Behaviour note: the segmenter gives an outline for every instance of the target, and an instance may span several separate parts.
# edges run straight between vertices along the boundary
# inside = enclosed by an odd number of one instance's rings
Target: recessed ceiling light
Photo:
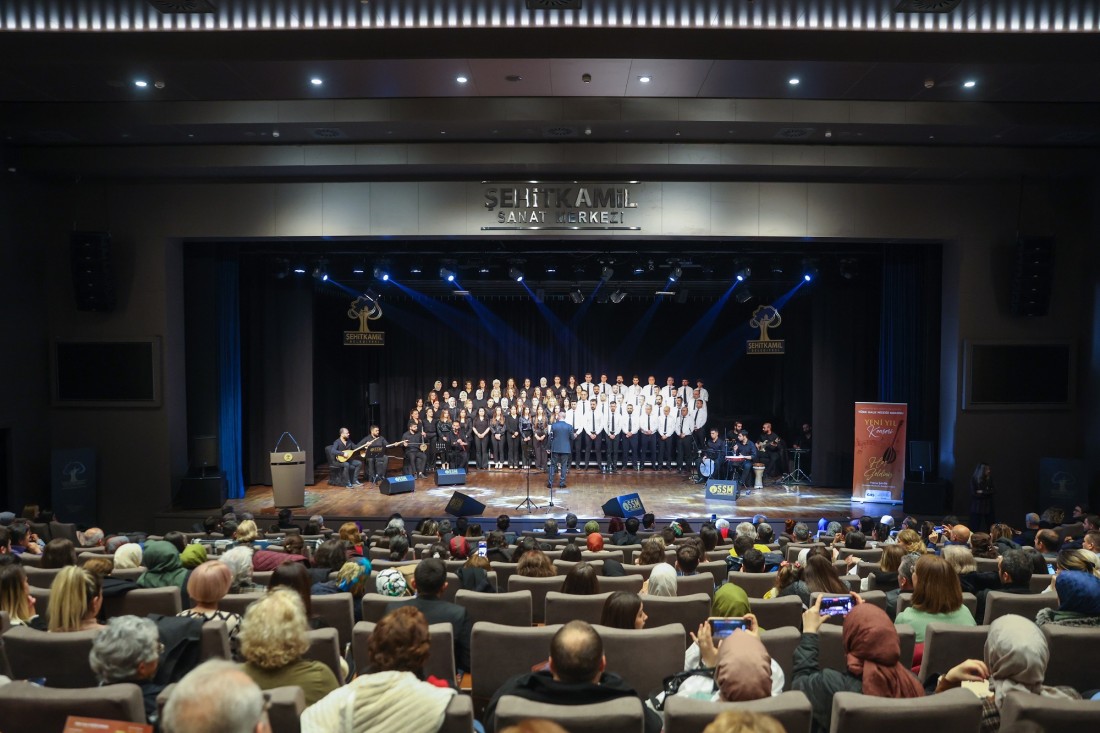
[[[324,83],[322,79],[318,77],[315,77],[310,79],[310,83],[315,86],[320,86]]]
[[[468,82],[468,77],[461,75],[457,77],[456,78],[456,82],[460,84],[464,84]]]
[[[645,83],[649,83],[651,81],[651,77],[649,76],[640,76],[639,78],[639,82],[645,84]]]
[[[144,88],[148,86],[148,85],[147,81],[141,80],[135,80],[134,85],[140,88]]]
[[[793,77],[789,79],[789,85],[796,86],[800,84],[800,79],[796,77]]]
[[[976,81],[972,80],[968,80],[964,82],[963,86],[966,88],[974,88],[976,85]]]

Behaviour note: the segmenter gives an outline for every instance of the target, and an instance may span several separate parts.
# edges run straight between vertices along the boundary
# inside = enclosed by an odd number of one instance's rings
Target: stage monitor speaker
[[[907,514],[920,515],[929,515],[938,520],[948,512],[948,487],[945,481],[930,482],[904,481],[903,509]]]
[[[176,506],[180,509],[199,509],[218,508],[223,507],[227,499],[227,482],[224,474],[202,477],[189,477],[181,479],[180,487],[176,497]]]
[[[192,469],[198,469],[204,471],[209,468],[216,468],[219,463],[219,453],[217,441],[217,437],[213,435],[203,435],[192,437],[192,452],[191,465]]]
[[[913,473],[931,473],[933,469],[933,454],[931,441],[915,441],[909,441],[908,453],[909,461],[909,471]]]
[[[443,486],[466,485],[467,477],[466,469],[459,468],[457,469],[441,469],[436,472],[435,477],[435,482],[436,486]]]
[[[369,383],[368,388],[368,400],[369,404],[375,406],[380,404],[380,387],[378,383]]]
[[[1010,311],[1013,316],[1036,317],[1047,316],[1052,289],[1054,249],[1054,237],[1019,237],[1017,241],[1010,295]]]
[[[486,505],[475,499],[465,494],[456,491],[452,495],[445,508],[446,513],[456,517],[469,516],[480,516],[485,512]]]
[[[107,312],[113,311],[117,303],[114,273],[112,264],[110,235],[105,232],[71,232],[70,240],[71,274],[77,310]]]
[[[380,493],[384,495],[391,495],[415,492],[415,476],[411,475],[398,475],[385,478],[380,485]]]
[[[605,516],[610,517],[617,517],[621,518],[633,516],[641,516],[646,513],[641,500],[637,493],[618,496],[605,502],[601,508]]]

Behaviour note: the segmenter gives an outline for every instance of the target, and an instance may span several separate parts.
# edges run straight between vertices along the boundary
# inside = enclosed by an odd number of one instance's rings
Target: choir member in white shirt
[[[681,379],[681,385],[677,391],[678,396],[682,397],[687,403],[692,395],[692,389],[690,385],[690,381],[686,378]]]
[[[660,394],[660,390],[657,386],[655,376],[651,375],[648,378],[648,383],[643,389],[647,404],[653,405]]]
[[[605,442],[605,454],[609,472],[615,472],[620,455],[620,439],[624,425],[623,416],[618,412],[618,402],[610,401],[608,407],[608,412],[605,422],[603,435]]]
[[[622,416],[623,425],[620,440],[624,468],[629,467],[632,463],[637,470],[641,471],[641,459],[639,454],[640,438],[640,415],[635,413],[635,405],[627,401],[625,408],[625,412]]]
[[[698,397],[704,401],[709,403],[709,394],[708,390],[704,386],[704,380],[700,378],[696,380],[696,388],[699,393]]]
[[[596,456],[596,466],[602,463],[602,443],[601,436],[605,428],[603,419],[597,406],[596,400],[592,398],[589,402],[589,408],[583,417],[580,425],[584,455],[585,468],[589,470],[592,466],[591,458],[594,451]]]
[[[585,390],[586,397],[591,398],[595,384],[592,380],[592,374],[586,371],[583,382],[580,386]]]
[[[657,442],[659,455],[655,463],[660,469],[671,470],[671,464],[675,454],[676,436],[676,417],[671,414],[671,405],[665,405],[660,416],[657,420]]]
[[[665,403],[671,405],[678,391],[675,385],[675,381],[674,377],[670,376],[666,380],[666,385],[660,389],[660,393],[662,396]]]
[[[654,414],[654,408],[652,404],[646,403],[644,407],[644,415],[640,415],[640,435],[639,462],[643,464],[648,459],[653,469],[657,470],[659,456],[657,430],[660,415]]]
[[[638,375],[634,375],[632,378],[632,383],[624,388],[624,392],[630,400],[636,404],[637,397],[642,394],[644,390],[640,383],[640,379]]]
[[[696,399],[691,414],[697,439],[700,445],[704,442],[706,434],[705,428],[708,420],[708,412],[706,404],[702,399]]]
[[[678,439],[677,452],[677,459],[678,469],[681,473],[686,471],[695,456],[694,422],[688,408],[684,405],[677,420],[676,433]]]

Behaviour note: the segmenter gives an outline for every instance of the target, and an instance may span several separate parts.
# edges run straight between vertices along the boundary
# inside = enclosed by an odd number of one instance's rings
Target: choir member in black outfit
[[[505,434],[506,452],[509,467],[517,470],[520,466],[520,456],[522,444],[518,412],[515,402],[511,401],[509,407],[508,414],[505,418],[505,426],[506,430]]]
[[[473,443],[475,447],[476,467],[483,470],[488,468],[489,457],[490,425],[485,407],[479,407],[471,426]]]

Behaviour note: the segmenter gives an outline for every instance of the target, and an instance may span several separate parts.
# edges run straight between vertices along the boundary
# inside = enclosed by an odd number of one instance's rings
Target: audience
[[[943,548],[943,557],[951,566],[958,575],[962,591],[976,594],[983,590],[997,589],[1001,584],[996,572],[979,572],[973,554],[968,547],[960,545],[948,545]]]
[[[334,579],[323,583],[314,584],[310,590],[310,594],[315,596],[330,595],[340,593],[350,593],[352,597],[353,616],[356,622],[362,621],[362,608],[361,599],[367,591],[367,583],[371,570],[370,562],[364,558],[355,558],[355,560],[347,562],[341,567]]]
[[[610,594],[604,604],[601,616],[600,625],[612,628],[640,630],[644,628],[648,616],[645,614],[642,599],[638,594],[628,591],[615,591]]]
[[[182,605],[185,609],[190,605],[186,590],[188,571],[182,566],[177,548],[168,541],[147,541],[143,555],[143,564],[146,570],[136,581],[139,586],[143,588],[176,587],[180,589]]]
[[[685,655],[685,672],[697,673],[682,680],[678,688],[669,694],[697,699],[727,702],[744,702],[782,694],[785,684],[785,676],[778,662],[772,659],[758,637],[759,631],[755,616],[748,614],[743,617],[750,625],[736,631],[714,644],[709,621],[700,625],[697,634],[692,635],[695,643]]]
[[[0,566],[0,610],[8,613],[10,625],[29,625],[37,616],[35,609],[35,599],[31,594],[29,582],[26,574],[21,565],[14,563],[6,563]]]
[[[51,583],[50,600],[47,610],[47,630],[51,632],[72,632],[90,630],[100,630],[104,627],[96,620],[103,602],[102,582],[98,576],[74,565],[62,569]]]
[[[651,538],[644,540],[641,544],[641,551],[634,556],[634,565],[652,565],[665,562],[665,554],[663,546],[658,539]]]
[[[129,615],[111,618],[104,629],[96,635],[89,657],[90,666],[102,685],[122,683],[133,683],[141,688],[147,722],[155,726],[158,721],[157,697],[165,686],[154,681],[163,645],[160,640],[156,624],[150,619]]]
[[[666,563],[658,563],[652,570],[648,579],[643,583],[642,594],[660,597],[677,597],[677,574],[673,566]]]
[[[895,624],[909,624],[914,628],[916,644],[923,644],[927,625],[934,622],[968,626],[976,626],[973,614],[963,605],[962,592],[958,578],[948,561],[933,555],[924,555],[916,563],[912,576],[914,588],[910,606],[896,614]],[[915,657],[914,664],[920,661]]]
[[[847,594],[850,590],[847,584],[841,580],[838,572],[831,561],[826,556],[811,554],[807,559],[803,574],[803,578],[810,593]]]
[[[262,690],[235,664],[222,660],[210,660],[191,670],[175,687],[166,704],[160,721],[162,733],[209,733],[216,731],[227,733],[270,733],[270,725],[267,719],[266,704]]]
[[[375,626],[368,643],[367,666],[350,684],[337,688],[304,712],[301,718],[301,733],[350,733],[375,729],[416,733],[433,733],[442,727],[446,709],[456,691],[435,678],[423,679],[423,670],[430,652],[428,623],[421,611],[405,605],[386,616]]]
[[[793,595],[798,596],[806,608],[811,604],[811,596],[809,588],[803,578],[804,566],[800,561],[789,562],[783,561],[776,574],[775,585],[765,593],[764,598],[769,599]]]
[[[995,590],[1014,594],[1025,595],[1031,595],[1030,581],[1032,576],[1031,564],[1024,551],[1017,549],[1007,551],[999,558],[997,574],[1000,584]],[[985,616],[985,609],[990,589],[977,592],[977,603],[975,617],[977,621],[982,622]]]
[[[187,583],[187,591],[192,603],[191,608],[180,611],[179,616],[198,619],[204,623],[215,619],[223,621],[226,625],[232,647],[236,646],[241,617],[236,613],[219,610],[219,603],[229,591],[232,580],[231,571],[226,564],[215,561],[207,561],[195,568],[191,573]]]
[[[582,560],[583,556],[582,552],[573,539],[570,539],[562,549],[560,559],[569,562],[578,562]]]
[[[330,624],[323,618],[313,613],[311,589],[311,575],[308,569],[298,563],[286,563],[273,571],[268,584],[266,593],[270,593],[280,589],[287,589],[295,591],[302,601],[308,626],[312,629],[329,628]]]
[[[1054,586],[1059,602],[1058,609],[1041,609],[1035,620],[1036,625],[1056,625],[1093,628],[1100,627],[1100,580],[1092,573],[1079,570],[1062,570],[1057,574]]]
[[[127,542],[118,547],[114,552],[113,558],[115,570],[130,569],[134,569],[142,567],[143,553],[140,544]]]
[[[563,583],[561,592],[574,595],[594,595],[600,592],[597,572],[593,565],[583,561],[575,564],[566,574]]]
[[[413,582],[416,598],[410,602],[394,603],[389,604],[386,609],[387,614],[407,605],[421,611],[429,623],[448,623],[452,626],[456,669],[466,672],[470,670],[470,657],[471,623],[464,607],[441,599],[441,595],[447,587],[446,570],[443,561],[432,558],[419,561],[416,567]]]
[[[820,668],[818,631],[827,617],[820,611],[820,598],[803,615],[803,632],[800,644],[795,650],[792,689],[801,691],[809,698],[813,711],[813,731],[829,731],[833,697],[838,692],[857,692],[878,697],[901,698],[922,697],[924,691],[917,679],[900,661],[900,642],[895,629],[885,612],[869,603],[864,603],[858,595],[852,594],[854,606],[843,622],[843,642],[846,659],[845,671]]]
[[[75,548],[72,541],[64,538],[56,538],[48,542],[43,550],[40,565],[43,569],[55,569],[77,564]]]
[[[292,684],[302,688],[307,706],[312,705],[340,685],[329,666],[321,662],[301,658],[310,646],[307,637],[308,627],[304,608],[298,594],[290,590],[280,589],[267,594],[249,606],[244,617],[239,635],[241,654],[245,661],[242,669],[263,691]]]
[[[639,544],[640,540],[637,535],[640,527],[640,521],[635,517],[626,518],[624,525],[624,529],[613,533],[611,537],[611,543],[618,546]]]
[[[391,597],[402,597],[410,595],[409,589],[405,579],[401,572],[395,568],[386,568],[381,571],[376,578],[376,593]]]
[[[232,575],[232,582],[230,592],[234,594],[253,592],[256,588],[253,578],[252,549],[245,546],[237,546],[228,550],[219,557],[219,561],[224,563],[230,568]]]
[[[552,562],[546,554],[540,550],[536,549],[535,550],[524,552],[518,561],[517,565],[516,574],[525,577],[551,577],[557,574],[556,569]]]

